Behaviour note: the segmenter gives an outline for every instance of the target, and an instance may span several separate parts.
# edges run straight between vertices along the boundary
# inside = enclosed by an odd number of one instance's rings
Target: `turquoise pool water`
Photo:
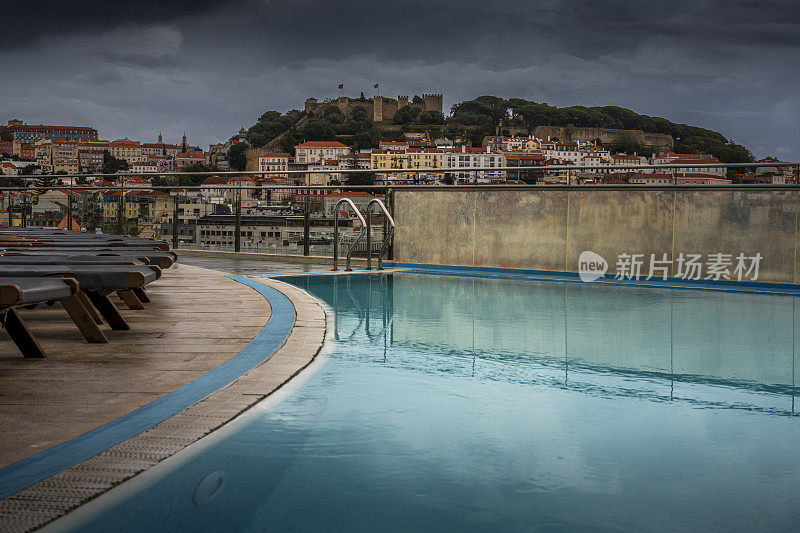
[[[797,318],[795,297],[397,273],[280,278],[312,292],[335,310],[335,342],[328,357],[285,397],[247,414],[204,444],[187,449],[128,486],[123,485],[64,527],[79,531],[319,531],[742,530],[796,530],[800,513],[800,419],[795,414]]]

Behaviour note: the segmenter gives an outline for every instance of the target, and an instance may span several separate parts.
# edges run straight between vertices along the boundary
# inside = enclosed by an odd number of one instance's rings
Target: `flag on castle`
[[[338,87],[338,89],[343,89],[343,84],[339,84]]]
[[[379,85],[379,83],[375,83],[374,86],[375,89],[378,89]]]

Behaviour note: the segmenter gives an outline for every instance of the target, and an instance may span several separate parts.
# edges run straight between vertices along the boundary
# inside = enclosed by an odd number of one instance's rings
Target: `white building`
[[[346,154],[350,153],[350,148],[343,144],[337,141],[309,141],[295,146],[295,159],[298,164],[309,164],[327,160],[336,159]]]
[[[708,168],[695,165],[700,165],[720,163],[718,159],[711,155],[705,154],[683,154],[671,152],[667,152],[654,158],[653,165],[666,164],[678,164],[683,165],[675,171],[686,174],[706,174],[710,176],[716,176],[721,178],[725,178],[727,170],[723,167]]]
[[[444,154],[444,168],[453,169],[480,168],[485,167],[501,167],[505,166],[505,158],[503,152],[492,152],[490,147],[482,148],[474,148],[462,146]],[[457,180],[466,180],[470,181],[476,178],[480,182],[503,181],[504,177],[502,171],[493,172],[491,171],[480,171],[476,172],[448,172]]]

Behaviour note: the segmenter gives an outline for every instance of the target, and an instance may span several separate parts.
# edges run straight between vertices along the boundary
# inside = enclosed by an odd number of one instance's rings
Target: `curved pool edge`
[[[283,386],[312,362],[323,348],[326,332],[326,316],[324,308],[310,295],[297,287],[275,280],[254,281],[245,276],[227,276],[261,293],[273,308],[270,319],[256,337],[238,354],[225,363],[184,386],[190,388],[176,395],[183,387],[106,425],[52,448],[41,453],[37,461],[15,463],[5,489],[19,487],[0,499],[0,524],[4,531],[28,531],[40,528],[67,514],[182,450],[225,425]],[[237,362],[218,375],[206,376],[237,358]],[[190,401],[176,410],[177,400]],[[214,388],[199,396],[205,386]],[[231,378],[226,381],[220,379],[224,374]],[[171,403],[174,412],[166,412]],[[171,402],[163,400],[173,394]]]

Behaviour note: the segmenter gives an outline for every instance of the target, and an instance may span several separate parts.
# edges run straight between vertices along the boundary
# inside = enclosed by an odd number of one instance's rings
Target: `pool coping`
[[[68,453],[63,455],[64,447],[44,456],[46,460],[38,465],[27,463],[17,465],[19,475],[16,483],[23,486],[0,501],[0,525],[4,531],[31,531],[47,525],[180,451],[223,426],[280,388],[311,363],[323,348],[326,332],[326,311],[317,299],[298,287],[273,279],[252,280],[245,276],[228,276],[259,292],[270,304],[272,312],[266,325],[246,347],[229,361],[239,358],[235,363],[212,375],[227,362],[175,391],[112,422],[53,448],[64,445]],[[90,451],[82,453],[81,446],[86,446]]]
[[[584,282],[576,272],[569,272],[474,266],[446,265],[385,261],[384,266],[387,270],[413,272],[437,275],[466,276],[509,279],[525,281],[542,281],[596,285],[610,285],[651,288],[710,291],[800,296],[800,284],[772,282],[725,280],[696,280],[676,278],[659,279],[618,279],[612,275],[607,274],[593,281]]]

